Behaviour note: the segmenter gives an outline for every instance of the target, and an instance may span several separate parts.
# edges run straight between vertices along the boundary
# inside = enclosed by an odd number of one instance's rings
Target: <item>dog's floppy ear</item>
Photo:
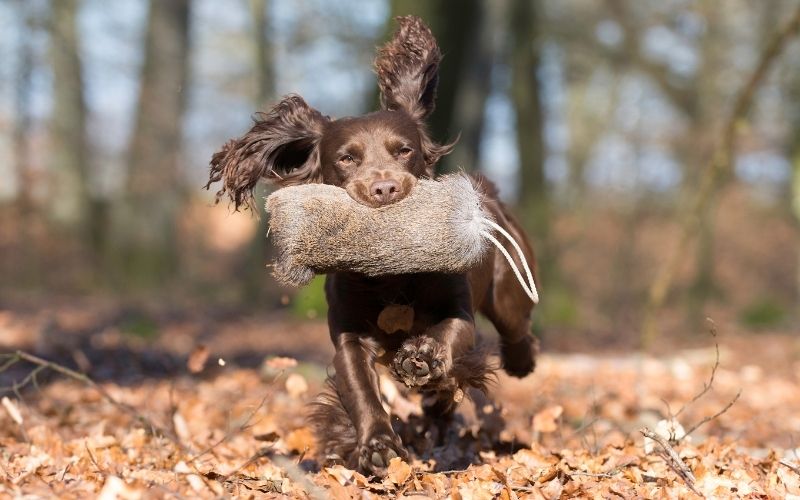
[[[396,18],[398,27],[392,39],[379,49],[374,65],[381,94],[381,106],[387,110],[404,110],[417,120],[422,120],[432,112],[435,106],[435,100],[438,81],[438,70],[441,57],[440,50],[432,33],[420,18],[413,16],[401,16]]]
[[[228,141],[221,150],[214,154],[210,163],[210,174],[207,189],[215,182],[222,181],[222,187],[216,194],[216,200],[227,194],[237,210],[243,205],[252,208],[254,190],[259,180],[265,179],[281,186],[321,181],[321,169],[318,147],[324,125],[330,119],[311,107],[299,95],[290,95],[285,97],[267,113],[256,113],[253,127],[242,137]]]

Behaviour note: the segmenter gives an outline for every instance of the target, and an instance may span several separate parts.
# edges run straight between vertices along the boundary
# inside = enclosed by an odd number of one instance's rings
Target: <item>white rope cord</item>
[[[487,219],[485,222],[507,238],[515,249],[522,263],[532,290],[535,290],[534,278],[521,248],[513,236],[509,233],[501,226],[491,220]]]
[[[539,299],[538,292],[529,266],[522,250],[512,235],[500,226],[489,220],[485,220],[484,222],[505,237],[511,243],[520,259],[528,279],[527,284],[518,267],[510,254],[500,242],[488,231],[482,230],[481,234],[494,244],[501,252],[507,260],[519,283],[525,292],[534,303],[538,305]]]

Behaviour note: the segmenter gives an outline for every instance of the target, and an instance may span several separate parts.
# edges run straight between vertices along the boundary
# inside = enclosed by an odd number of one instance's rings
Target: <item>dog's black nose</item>
[[[370,195],[375,201],[381,205],[388,204],[398,200],[401,196],[401,186],[398,181],[389,179],[390,180],[382,180],[373,182],[370,186]]]

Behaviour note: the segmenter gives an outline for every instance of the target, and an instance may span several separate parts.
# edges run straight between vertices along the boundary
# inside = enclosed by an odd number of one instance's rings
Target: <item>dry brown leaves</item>
[[[693,498],[697,492],[706,497],[784,498],[800,494],[800,459],[792,450],[800,440],[800,365],[791,373],[771,374],[766,368],[728,363],[725,355],[713,389],[679,416],[684,428],[717,411],[741,388],[741,401],[692,436],[672,445],[681,463],[690,471],[694,482],[691,486],[654,447],[646,447],[638,429],[645,425],[659,433],[676,433],[667,407],[679,408],[702,388],[714,352],[702,349],[663,359],[629,356],[606,358],[579,356],[544,356],[535,375],[523,381],[502,378],[494,397],[504,402],[502,431],[489,437],[479,418],[486,408],[466,414],[455,443],[475,442],[468,451],[450,442],[410,461],[392,460],[386,478],[377,481],[338,465],[319,469],[313,459],[315,442],[303,419],[305,404],[322,383],[290,358],[268,360],[261,372],[225,366],[207,378],[188,374],[174,378],[149,379],[136,385],[101,384],[118,401],[131,405],[161,427],[172,429],[175,439],[151,434],[145,426],[83,384],[61,377],[20,395],[5,393],[0,406],[0,495],[72,498],[126,498],[196,497],[395,498],[513,499],[522,498]],[[473,465],[455,470],[442,470],[446,454],[466,454]],[[199,371],[216,355],[203,348],[189,358],[190,372]],[[390,398],[401,402],[408,419],[413,399],[389,390]]]

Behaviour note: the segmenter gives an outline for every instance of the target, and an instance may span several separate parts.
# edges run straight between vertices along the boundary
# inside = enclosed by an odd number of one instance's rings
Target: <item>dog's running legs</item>
[[[355,427],[358,441],[357,447],[348,461],[348,466],[352,468],[358,467],[363,473],[384,476],[390,459],[398,456],[405,457],[406,453],[399,439],[392,430],[389,416],[382,407],[379,393],[378,376],[375,370],[375,347],[357,335],[348,333],[340,333],[335,340],[336,352],[334,359],[335,381],[338,394]]]

